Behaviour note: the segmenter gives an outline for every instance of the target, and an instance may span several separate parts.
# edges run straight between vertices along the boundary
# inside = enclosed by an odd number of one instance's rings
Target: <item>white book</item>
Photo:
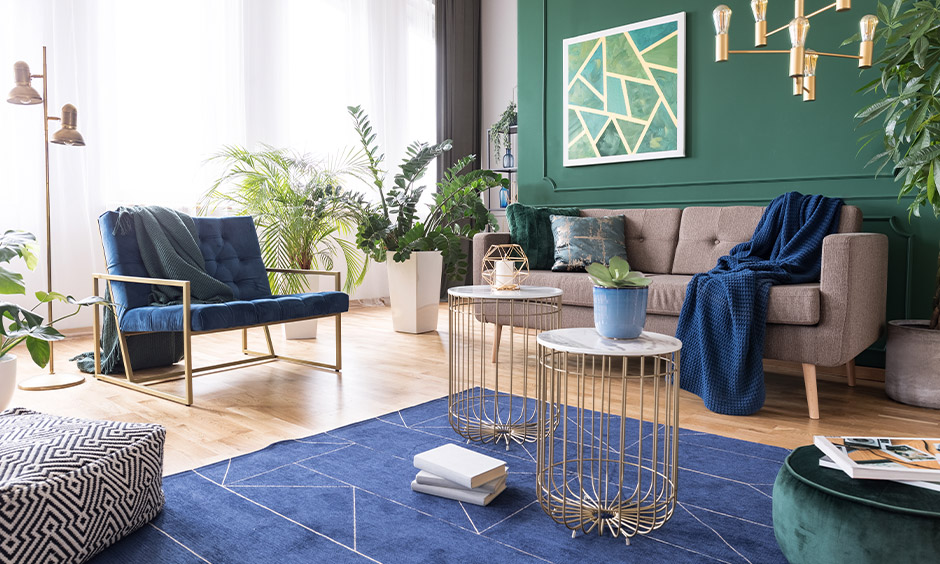
[[[475,492],[492,493],[505,484],[506,479],[505,475],[496,478],[476,488],[469,489],[424,470],[420,470],[415,477],[415,481],[420,484],[432,486],[449,488]]]
[[[878,479],[900,481],[940,481],[940,438],[842,437],[814,436],[814,444],[850,477],[860,479]]]
[[[915,481],[911,481],[891,480],[898,483],[932,490],[936,491],[940,491],[940,483],[935,482]],[[819,461],[819,465],[822,467],[840,470],[842,469],[828,456],[823,456]]]
[[[415,480],[410,484],[413,491],[482,506],[488,505],[492,500],[505,490],[505,481],[501,486],[491,493],[465,489],[433,486],[419,483]]]
[[[507,473],[505,462],[464,448],[452,443],[444,445],[419,454],[414,455],[414,466],[468,489],[479,487],[494,479]]]

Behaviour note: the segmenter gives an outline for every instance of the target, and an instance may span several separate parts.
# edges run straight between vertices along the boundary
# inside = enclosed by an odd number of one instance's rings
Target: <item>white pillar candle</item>
[[[506,259],[495,261],[494,272],[494,284],[497,288],[513,284],[515,271],[513,261]]]

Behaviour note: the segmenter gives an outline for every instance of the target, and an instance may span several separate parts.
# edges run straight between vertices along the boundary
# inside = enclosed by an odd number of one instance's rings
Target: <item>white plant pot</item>
[[[283,335],[285,339],[292,340],[315,339],[317,336],[318,319],[308,319],[310,320],[298,321],[282,324]],[[314,293],[322,290],[320,284],[321,276],[308,276],[308,292]]]
[[[388,279],[394,330],[400,332],[418,334],[437,330],[442,270],[442,255],[440,251],[420,251],[412,253],[409,259],[402,263],[396,262],[390,258],[387,262]]]
[[[4,410],[9,404],[16,388],[16,356],[11,354],[6,354],[0,358],[0,411]]]

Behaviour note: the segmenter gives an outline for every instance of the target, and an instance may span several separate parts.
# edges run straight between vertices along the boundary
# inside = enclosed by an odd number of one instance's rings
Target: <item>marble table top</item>
[[[504,299],[526,299],[547,298],[559,296],[563,293],[561,289],[551,287],[531,286],[522,286],[517,290],[494,290],[490,285],[476,285],[472,286],[461,286],[448,289],[448,294],[458,297],[471,298]]]
[[[595,328],[568,328],[547,331],[540,333],[537,338],[539,344],[557,351],[579,354],[586,354],[610,356],[648,356],[671,353],[681,349],[682,343],[676,338],[657,333],[644,331],[638,338],[622,340],[604,338],[598,334]]]

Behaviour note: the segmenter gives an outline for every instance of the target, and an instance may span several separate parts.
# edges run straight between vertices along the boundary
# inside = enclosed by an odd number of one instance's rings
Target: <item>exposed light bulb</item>
[[[759,22],[766,21],[766,16],[768,0],[751,0],[750,5],[754,16],[755,22]]]
[[[790,58],[790,77],[796,77],[803,76],[804,70],[804,49],[810,24],[807,18],[801,16],[792,19],[788,27],[791,41]]]
[[[804,56],[804,77],[811,77],[815,76],[816,72],[816,67],[819,55],[815,51],[807,50]]]
[[[800,47],[805,47],[806,40],[810,25],[810,23],[808,19],[803,16],[792,19],[788,27],[791,41],[791,47],[795,48]]]
[[[723,35],[727,35],[729,30],[732,11],[728,6],[723,4],[716,7],[713,11],[713,18],[716,34]]]
[[[862,17],[860,21],[860,32],[862,41],[872,41],[874,38],[875,31],[879,21],[877,17],[869,14]]]

